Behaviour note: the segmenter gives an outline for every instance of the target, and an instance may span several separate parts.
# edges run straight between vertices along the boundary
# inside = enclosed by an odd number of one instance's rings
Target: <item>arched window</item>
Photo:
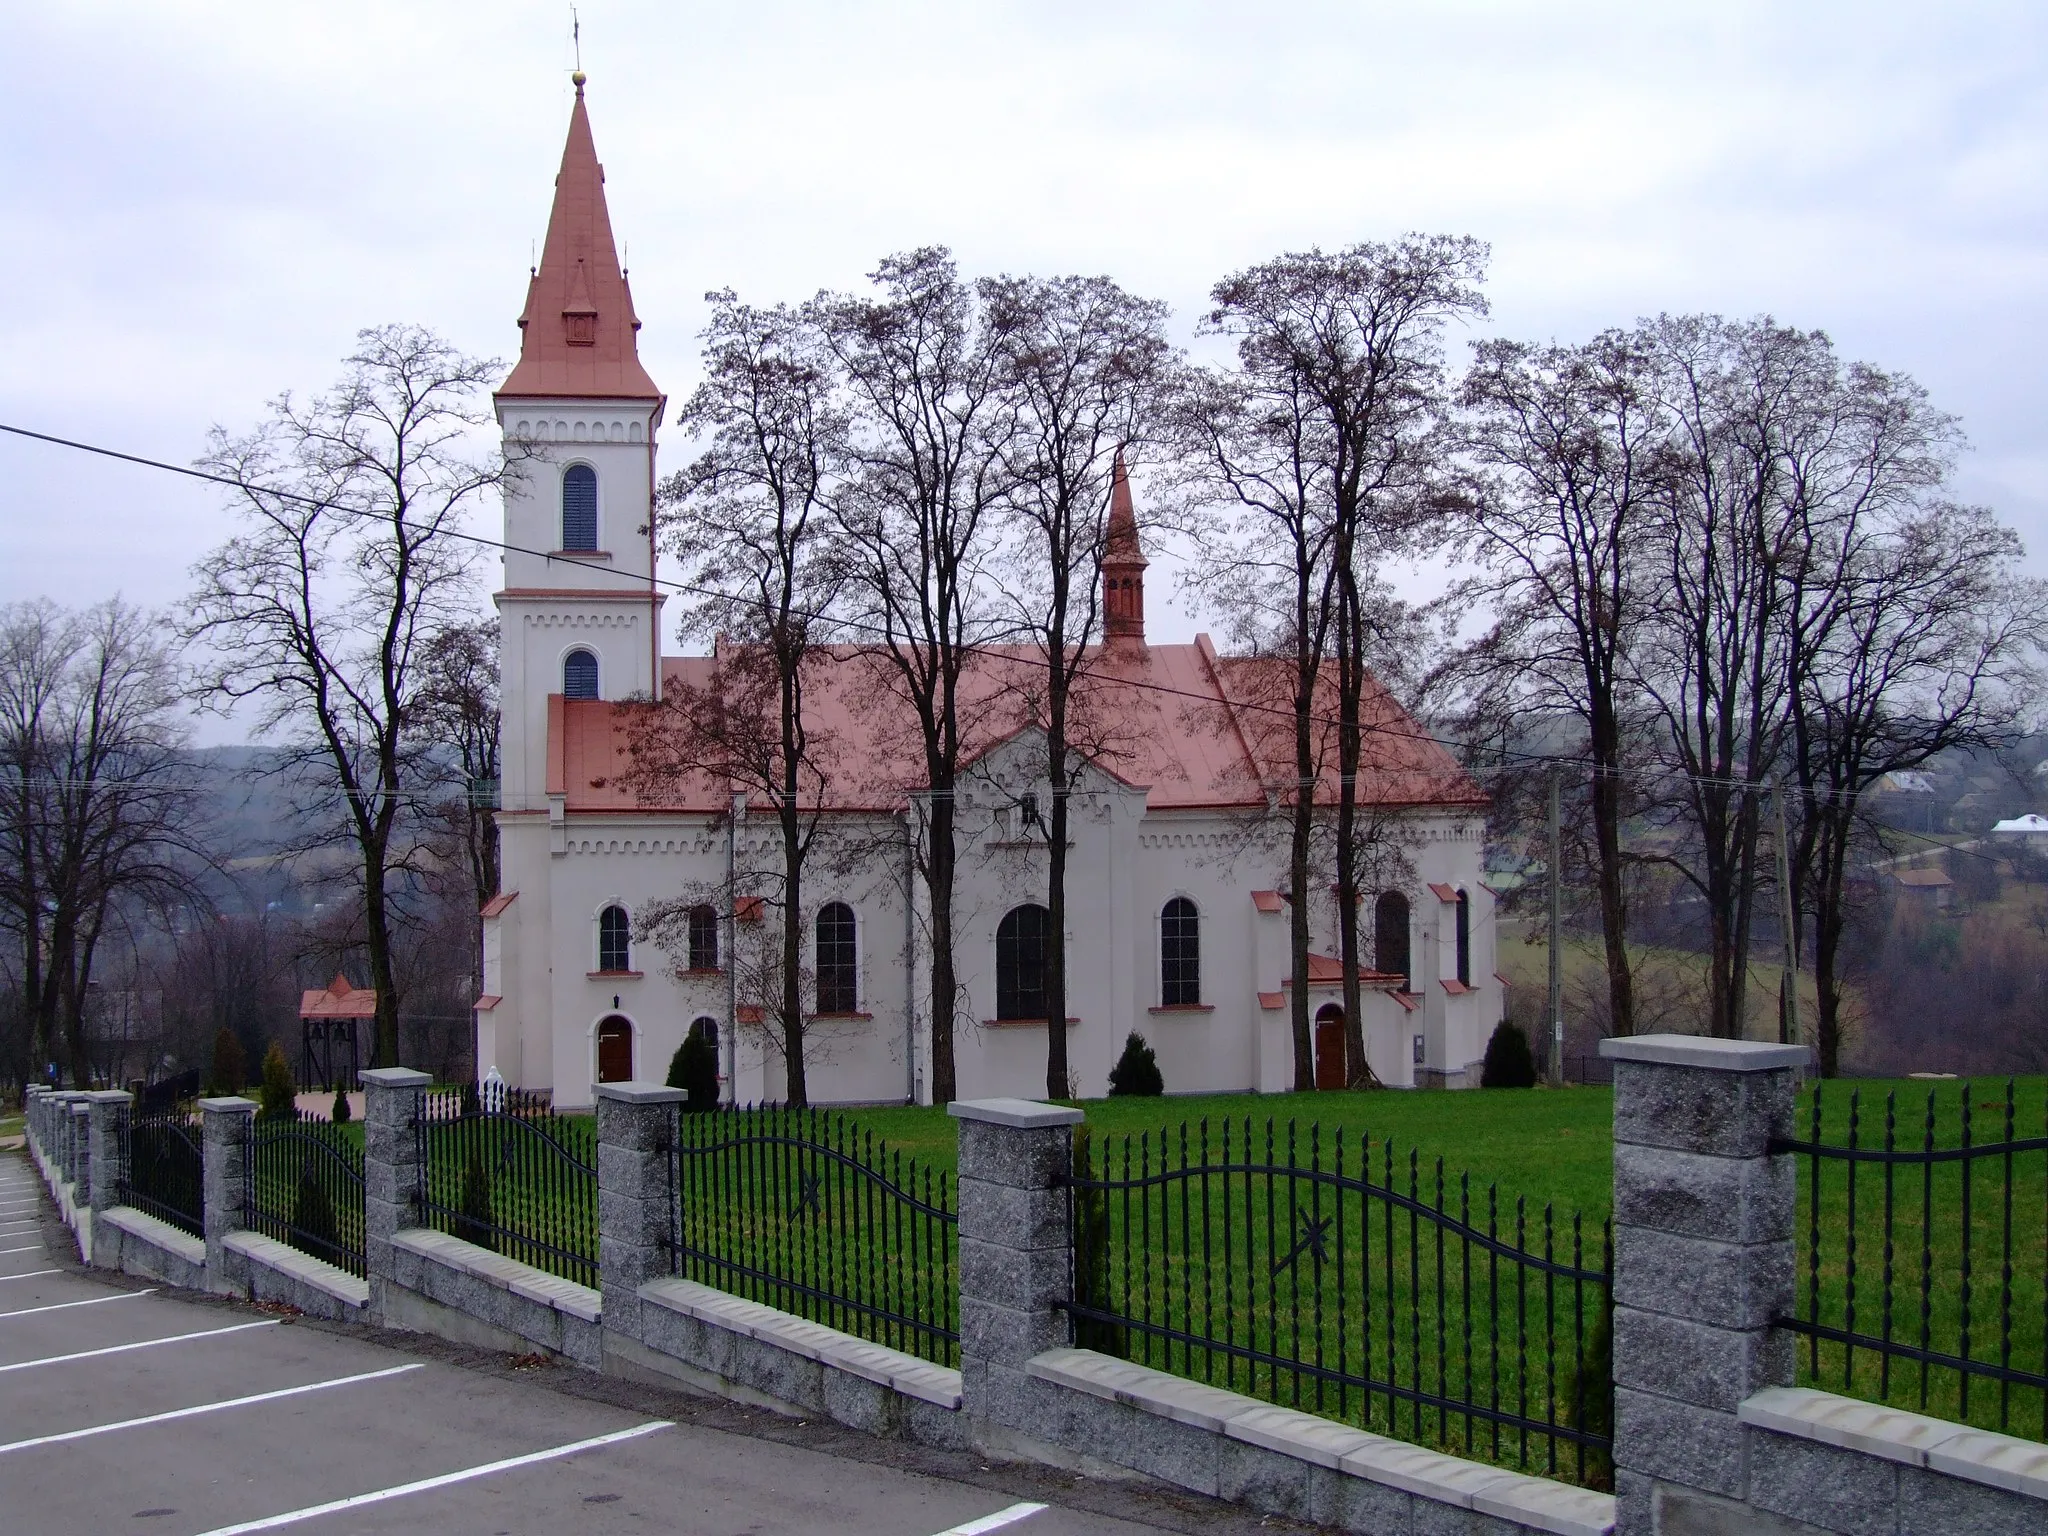
[[[1377,898],[1374,914],[1374,969],[1382,973],[1402,976],[1402,991],[1412,991],[1410,952],[1410,905],[1404,894],[1389,890]]]
[[[717,1020],[707,1015],[696,1018],[689,1027],[689,1035],[704,1042],[715,1050],[719,1042],[719,1026]]]
[[[817,914],[815,964],[817,996],[816,1010],[820,1014],[850,1014],[858,1011],[858,955],[856,919],[852,908],[843,902],[831,902],[822,907]]]
[[[587,465],[571,465],[563,474],[562,489],[561,549],[565,551],[594,551],[598,550],[597,479],[594,470]]]
[[[1470,898],[1467,892],[1460,887],[1456,898],[1455,915],[1456,978],[1461,985],[1471,986]]]
[[[599,695],[598,661],[594,654],[586,649],[577,649],[568,654],[563,663],[563,694],[570,699],[597,699]]]
[[[1050,931],[1049,911],[1041,905],[1029,904],[1012,909],[998,924],[996,946],[996,1015],[999,1020],[1045,1020],[1048,1016],[1045,984],[1046,954]]]
[[[630,920],[625,908],[612,904],[603,909],[599,918],[599,970],[607,972],[624,972],[631,970],[630,943]]]
[[[1199,916],[1197,906],[1188,898],[1176,897],[1166,903],[1161,914],[1161,1002],[1166,1007],[1199,1005],[1200,1001]]]
[[[716,971],[719,965],[718,944],[718,918],[714,908],[707,904],[701,904],[691,908],[688,915],[688,968],[693,971]]]

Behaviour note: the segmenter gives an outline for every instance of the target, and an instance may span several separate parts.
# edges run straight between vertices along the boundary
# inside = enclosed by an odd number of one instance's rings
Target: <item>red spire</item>
[[[1112,488],[1104,551],[1104,632],[1109,640],[1132,640],[1145,644],[1143,573],[1148,563],[1142,551],[1123,453],[1119,448],[1114,459]]]
[[[619,265],[580,75],[540,265],[532,279],[521,320],[521,356],[499,393],[505,396],[585,396],[597,398],[660,399],[662,395],[637,359],[636,333],[639,326],[626,278]]]

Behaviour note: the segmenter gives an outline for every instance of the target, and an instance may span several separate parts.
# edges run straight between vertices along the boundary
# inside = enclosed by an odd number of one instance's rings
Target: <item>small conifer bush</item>
[[[1483,1063],[1481,1085],[1485,1088],[1525,1088],[1534,1086],[1536,1079],[1535,1063],[1527,1036],[1519,1026],[1503,1019],[1489,1040]]]
[[[1110,1073],[1109,1096],[1158,1096],[1164,1093],[1163,1075],[1158,1065],[1155,1053],[1139,1033],[1130,1032],[1119,1060]]]
[[[333,1262],[338,1246],[338,1238],[332,1206],[313,1159],[309,1157],[302,1165],[295,1197],[291,1226],[292,1246],[324,1261]]]
[[[352,1109],[345,1085],[337,1085],[330,1116],[333,1123],[338,1125],[349,1123],[352,1117]]]
[[[297,1119],[296,1086],[281,1046],[273,1040],[263,1059],[260,1118],[267,1120],[293,1120]]]
[[[493,1193],[490,1173],[480,1147],[472,1149],[464,1173],[460,1214],[455,1221],[453,1235],[459,1239],[487,1249],[495,1247]]]
[[[479,1085],[472,1079],[463,1085],[461,1096],[460,1114],[464,1116],[482,1115],[483,1109]]]
[[[230,1028],[223,1027],[218,1031],[214,1044],[208,1092],[218,1096],[239,1095],[247,1083],[246,1057],[239,1039]]]
[[[685,1107],[691,1113],[715,1111],[718,1101],[717,1062],[715,1049],[702,1034],[693,1030],[687,1035],[673,1056],[667,1078],[667,1087],[684,1090],[688,1096]]]

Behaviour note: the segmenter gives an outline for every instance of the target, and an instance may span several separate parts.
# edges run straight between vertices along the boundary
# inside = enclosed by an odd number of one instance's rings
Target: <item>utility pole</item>
[[[1549,1080],[1552,1086],[1562,1086],[1564,1082],[1564,1027],[1561,1003],[1561,919],[1562,897],[1561,802],[1560,770],[1554,765],[1550,775],[1548,805],[1548,976],[1547,1011],[1550,1034]]]
[[[1797,947],[1797,918],[1792,899],[1785,791],[1782,775],[1774,778],[1773,791],[1776,819],[1776,870],[1781,921],[1781,941],[1783,953],[1780,1022],[1781,1043],[1796,1044],[1800,1040]]]

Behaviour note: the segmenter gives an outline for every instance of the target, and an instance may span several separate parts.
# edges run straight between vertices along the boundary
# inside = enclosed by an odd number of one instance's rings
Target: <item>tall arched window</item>
[[[570,699],[597,699],[599,695],[598,663],[594,653],[584,649],[577,649],[568,654],[563,663],[563,694]]]
[[[820,908],[816,921],[815,965],[817,996],[816,1011],[820,1014],[850,1014],[858,1011],[858,956],[856,919],[852,908],[843,902],[831,902]]]
[[[1043,1020],[1048,1017],[1045,982],[1046,954],[1050,930],[1049,911],[1041,905],[1029,904],[1012,909],[998,924],[996,946],[996,1015],[999,1020]]]
[[[594,551],[598,550],[597,478],[593,469],[586,465],[571,465],[563,475],[562,488],[561,548],[565,551]]]
[[[696,1017],[690,1026],[689,1035],[716,1049],[719,1042],[719,1025],[717,1020],[707,1015]]]
[[[599,918],[599,970],[609,972],[624,972],[631,970],[630,941],[630,920],[625,908],[611,904],[603,909]]]
[[[1161,914],[1161,1002],[1166,1007],[1199,1005],[1201,1001],[1199,947],[1199,916],[1196,904],[1184,897],[1175,897],[1166,903]]]
[[[1402,976],[1402,991],[1412,991],[1410,952],[1410,905],[1404,894],[1389,890],[1377,898],[1374,913],[1374,969],[1382,973]]]
[[[701,904],[691,908],[688,915],[688,969],[695,971],[716,971],[719,965],[718,944],[718,918],[714,908],[707,904]]]
[[[1471,959],[1470,900],[1467,892],[1460,887],[1457,894],[1455,915],[1456,978],[1461,985],[1471,986]]]

